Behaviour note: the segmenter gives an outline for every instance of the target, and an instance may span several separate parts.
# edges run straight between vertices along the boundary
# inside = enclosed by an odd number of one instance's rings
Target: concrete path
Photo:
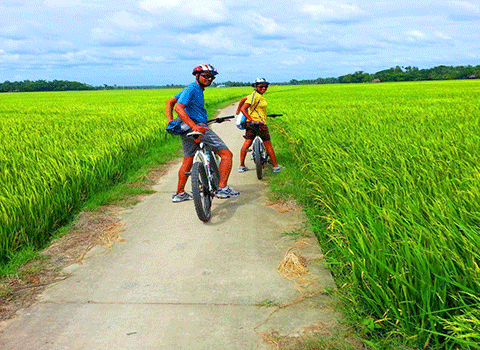
[[[155,186],[156,193],[147,197],[132,209],[123,212],[124,230],[121,235],[123,239],[108,250],[99,248],[92,250],[81,264],[67,267],[69,277],[47,288],[36,303],[0,326],[0,348],[4,350],[76,349],[269,349],[267,340],[274,336],[301,334],[305,329],[314,327],[327,329],[338,320],[331,307],[331,297],[322,293],[326,287],[335,288],[331,275],[321,266],[322,255],[314,237],[284,236],[284,232],[305,231],[305,219],[300,210],[280,210],[267,203],[265,183],[256,179],[253,162],[248,158],[247,164],[252,171],[237,173],[239,150],[243,141],[242,134],[231,121],[213,126],[234,153],[234,165],[229,184],[242,193],[239,198],[214,201],[212,221],[204,225],[196,216],[193,202],[171,203],[171,195],[176,187],[178,163]],[[236,106],[232,105],[222,111],[221,115],[232,115]],[[283,277],[277,269],[282,260],[285,264]]]

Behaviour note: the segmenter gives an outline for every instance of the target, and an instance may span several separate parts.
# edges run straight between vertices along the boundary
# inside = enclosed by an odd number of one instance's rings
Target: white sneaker
[[[232,197],[237,197],[241,193],[233,189],[228,186],[224,187],[226,188],[219,188],[215,195],[216,197],[222,199],[226,199]]]
[[[249,170],[248,167],[244,166],[239,166],[238,168],[238,172],[245,172]]]
[[[193,198],[194,197],[190,194],[186,192],[182,192],[184,193],[177,194],[173,194],[172,197],[172,202],[180,202],[188,200],[192,200]]]
[[[277,166],[272,168],[272,169],[274,173],[278,173],[284,169],[286,168],[282,166],[277,165],[279,166]]]

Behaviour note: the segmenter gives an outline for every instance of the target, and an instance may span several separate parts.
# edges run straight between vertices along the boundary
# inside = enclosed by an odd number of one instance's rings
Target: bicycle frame
[[[252,157],[254,161],[256,168],[257,179],[261,180],[263,176],[263,168],[266,163],[267,163],[268,159],[268,155],[267,153],[262,139],[257,135],[254,140],[252,144]]]
[[[260,181],[263,176],[263,169],[264,165],[268,162],[269,155],[266,151],[263,141],[258,134],[256,135],[252,143],[252,151],[253,149],[252,156],[253,160],[256,166],[256,171],[257,177]],[[274,118],[283,115],[279,114],[269,114],[266,116]],[[259,126],[264,123],[254,122],[250,124],[253,126]]]
[[[215,181],[212,181],[214,176],[211,165],[212,161],[216,163],[217,169],[218,169],[217,155],[211,151],[207,151],[204,146],[203,142],[200,141],[199,145],[200,149],[196,151],[194,158],[193,163],[197,162],[201,162],[205,169],[207,175],[209,186],[209,192],[214,193],[218,188],[218,183],[215,183]]]
[[[191,132],[186,135],[192,137],[199,146],[194,155],[192,171],[187,174],[192,176],[191,180],[192,184],[192,192],[196,213],[200,220],[207,223],[211,217],[211,209],[212,201],[218,189],[220,175],[217,162],[217,156],[214,152],[206,150],[206,148],[201,138],[202,133],[196,132]],[[207,123],[220,123],[226,120],[235,118],[233,116],[226,117],[222,117],[211,120]]]

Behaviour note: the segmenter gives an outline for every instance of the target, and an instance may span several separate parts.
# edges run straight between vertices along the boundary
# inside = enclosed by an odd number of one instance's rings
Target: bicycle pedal
[[[252,152],[252,150],[250,149],[246,149],[246,152]]]
[[[191,174],[191,172],[185,172],[185,174],[186,176],[190,176]]]

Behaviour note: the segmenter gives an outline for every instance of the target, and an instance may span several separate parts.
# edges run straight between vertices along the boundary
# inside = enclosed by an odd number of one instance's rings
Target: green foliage
[[[409,66],[405,67],[397,67],[384,70],[371,74],[361,71],[337,77],[311,79],[309,80],[292,80],[287,84],[292,85],[315,84],[357,83],[382,82],[409,81],[444,80],[465,79],[476,79],[480,78],[480,66],[441,66],[425,69],[421,69]]]
[[[358,85],[302,86],[298,90],[268,95],[269,109],[285,115],[273,121],[272,126],[290,148],[289,158],[296,159],[296,168],[301,169],[301,187],[307,189],[304,199],[316,233],[319,237],[341,292],[363,320],[372,320],[372,332],[402,336],[407,344],[417,347],[469,349],[475,342],[459,335],[447,337],[449,330],[445,325],[452,321],[473,339],[478,336],[478,329],[473,327],[473,333],[468,333],[467,322],[473,323],[480,305],[468,295],[480,295],[480,212],[477,207],[480,200],[480,106],[473,102],[480,91],[480,81],[461,81]]]
[[[67,81],[58,81],[60,80],[48,81],[43,80],[33,81],[26,80],[22,82],[13,82],[5,81],[4,83],[0,83],[0,92],[23,92],[46,91],[68,91],[91,90],[95,89],[95,88],[86,84],[77,82]]]
[[[470,295],[470,297],[477,302],[476,308],[466,305],[463,313],[455,315],[450,319],[444,319],[443,322],[448,333],[447,338],[451,340],[455,343],[459,343],[466,349],[480,349],[480,299],[478,296]]]
[[[181,148],[178,138],[166,136],[165,101],[179,90],[134,90],[67,92],[51,92],[0,94],[0,193],[0,266],[12,259],[18,251],[24,248],[40,248],[49,242],[52,232],[68,222],[87,200],[98,193],[106,191],[129,176],[131,170],[141,167],[139,160],[149,157],[152,149],[159,153],[177,153],[171,150]],[[239,88],[224,89],[206,89],[207,109],[211,113],[222,104],[245,95],[251,89]],[[98,195],[100,202],[110,197]]]

